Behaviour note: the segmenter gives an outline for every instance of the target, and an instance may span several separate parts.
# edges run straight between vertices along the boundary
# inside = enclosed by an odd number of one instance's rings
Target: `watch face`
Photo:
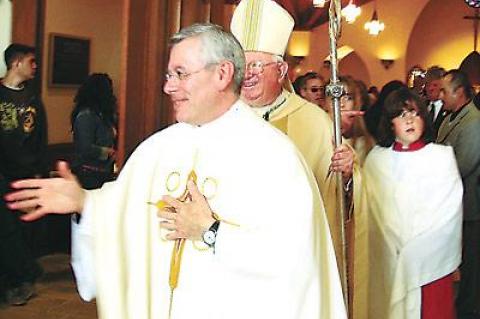
[[[468,6],[475,8],[480,8],[480,0],[465,0],[465,2],[466,2]]]
[[[207,245],[211,246],[215,243],[216,237],[216,233],[210,229],[203,234],[203,240]]]

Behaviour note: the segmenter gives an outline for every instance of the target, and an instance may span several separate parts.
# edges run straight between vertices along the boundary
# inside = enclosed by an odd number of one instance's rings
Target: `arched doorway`
[[[339,66],[340,74],[345,75],[351,75],[354,79],[363,81],[368,87],[371,83],[371,80],[369,72],[367,67],[365,63],[361,57],[354,51],[346,56],[339,62]]]

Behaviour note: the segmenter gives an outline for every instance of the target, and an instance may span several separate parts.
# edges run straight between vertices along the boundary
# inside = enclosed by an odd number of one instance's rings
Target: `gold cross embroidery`
[[[173,294],[178,285],[179,276],[183,251],[185,244],[185,238],[179,238],[175,240],[175,241],[172,253],[170,265],[169,281],[170,291],[169,314],[168,318],[170,318],[172,309],[173,299]],[[182,202],[187,202],[191,200],[191,195],[188,189],[185,185],[185,191],[176,199]],[[173,207],[167,205],[163,200],[160,200],[155,203],[148,203],[155,205],[159,210],[163,210],[167,209],[174,210]],[[197,182],[197,175],[193,169],[188,175],[186,185],[191,181],[196,184]]]

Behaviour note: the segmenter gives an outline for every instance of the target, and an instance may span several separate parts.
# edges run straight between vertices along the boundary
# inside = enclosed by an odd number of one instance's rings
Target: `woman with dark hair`
[[[455,318],[452,274],[460,264],[461,257],[462,195],[462,185],[452,147],[432,143],[432,132],[425,105],[419,96],[407,88],[402,88],[390,94],[385,101],[385,108],[380,123],[378,145],[369,153],[364,166],[364,177],[368,207],[369,247],[369,292],[368,296],[369,318],[400,319],[451,319]]]
[[[101,187],[105,182],[112,179],[114,171],[115,148],[117,132],[116,128],[117,122],[117,109],[116,98],[113,93],[112,81],[107,74],[96,73],[89,76],[85,83],[80,87],[74,100],[75,106],[71,114],[71,122],[74,140],[75,150],[75,155],[72,168],[84,188],[89,189],[93,189]]]
[[[377,132],[380,120],[384,111],[385,104],[385,100],[390,93],[398,89],[407,87],[404,83],[398,80],[393,80],[384,85],[379,93],[377,101],[367,110],[364,116],[365,121],[367,128],[372,136],[378,141],[378,132]]]

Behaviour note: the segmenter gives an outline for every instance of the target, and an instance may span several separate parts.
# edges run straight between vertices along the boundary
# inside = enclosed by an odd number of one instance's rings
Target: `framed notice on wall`
[[[49,69],[48,84],[52,87],[78,87],[85,81],[89,74],[90,54],[90,39],[60,34],[51,33],[49,41]]]

